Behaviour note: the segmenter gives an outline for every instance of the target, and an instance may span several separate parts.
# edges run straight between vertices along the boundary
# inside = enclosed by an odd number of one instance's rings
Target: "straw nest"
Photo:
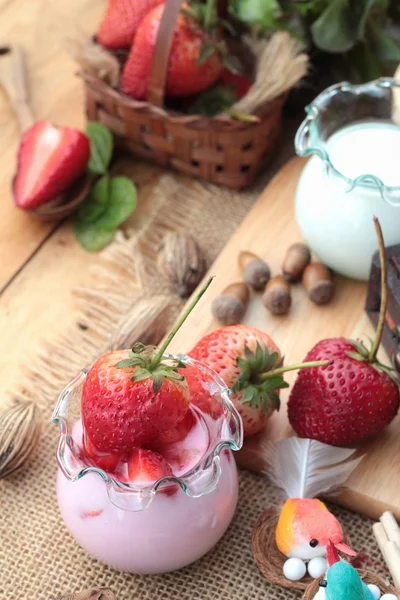
[[[305,591],[315,580],[307,574],[301,581],[291,581],[286,578],[283,573],[283,565],[288,558],[278,550],[275,539],[275,532],[279,516],[279,509],[276,507],[269,507],[260,516],[253,527],[251,543],[253,557],[262,575],[270,582],[285,588]],[[345,536],[346,543],[350,544],[349,538]]]
[[[380,577],[374,574],[369,571],[361,569],[357,569],[363,581],[367,584],[374,584],[378,586],[382,594],[393,594],[398,597],[400,592],[396,588],[391,585],[386,584],[384,580]],[[319,589],[319,579],[316,579],[308,586],[303,596],[302,600],[313,600]]]

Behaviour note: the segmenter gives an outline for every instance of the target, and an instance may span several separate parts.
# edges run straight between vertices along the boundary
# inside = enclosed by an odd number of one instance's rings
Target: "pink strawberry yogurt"
[[[121,463],[115,473],[107,473],[95,467],[85,458],[82,427],[79,415],[79,399],[85,375],[81,374],[61,393],[52,421],[60,425],[60,437],[57,457],[59,464],[57,480],[57,492],[60,510],[66,526],[79,545],[95,558],[119,570],[144,574],[161,573],[179,569],[195,561],[211,550],[223,535],[233,518],[238,498],[238,483],[236,465],[231,451],[242,447],[241,420],[228,398],[227,391],[218,376],[201,367],[207,375],[207,391],[212,397],[214,408],[216,400],[221,403],[221,415],[212,416],[193,406],[194,425],[183,440],[156,449],[170,464],[173,475],[148,485],[129,481],[127,464]],[[197,362],[185,359],[191,366]]]

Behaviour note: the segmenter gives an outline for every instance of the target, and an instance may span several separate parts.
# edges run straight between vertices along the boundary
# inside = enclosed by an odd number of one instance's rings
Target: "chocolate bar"
[[[383,345],[394,365],[396,369],[400,372],[400,244],[386,248],[388,263],[388,304],[382,341]],[[377,251],[373,256],[368,287],[365,311],[376,328],[378,322],[381,297],[381,271],[379,254]]]

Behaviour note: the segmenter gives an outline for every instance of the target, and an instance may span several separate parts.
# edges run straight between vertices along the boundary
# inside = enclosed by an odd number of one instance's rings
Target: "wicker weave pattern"
[[[197,177],[235,189],[241,189],[252,183],[257,173],[273,154],[281,127],[281,116],[285,95],[280,96],[269,103],[258,114],[261,123],[252,123],[235,120],[228,117],[211,118],[195,115],[184,115],[170,112],[153,104],[131,99],[115,90],[92,75],[83,74],[86,91],[87,116],[91,120],[99,121],[108,127],[116,136],[118,145],[141,157],[152,160],[165,167],[171,167],[188,175]]]

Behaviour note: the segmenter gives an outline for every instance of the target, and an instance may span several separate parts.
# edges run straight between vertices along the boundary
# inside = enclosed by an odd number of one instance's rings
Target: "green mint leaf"
[[[114,228],[108,229],[104,227],[98,226],[97,222],[91,223],[87,223],[77,220],[74,225],[74,230],[77,240],[86,251],[97,251],[108,245],[114,237],[116,229]]]
[[[356,24],[353,17],[353,9],[349,0],[331,0],[325,9],[311,27],[312,38],[318,49],[333,53],[343,53],[348,51],[356,45],[358,38],[358,33]]]
[[[231,0],[230,9],[233,15],[239,20],[250,26],[254,26],[261,29],[267,30],[276,29],[278,26],[279,19],[282,15],[282,11],[278,0]]]
[[[117,176],[110,179],[109,192],[109,199],[106,210],[96,222],[98,226],[108,230],[115,229],[125,221],[136,208],[137,200],[136,188],[133,183],[128,177],[122,176]]]
[[[90,148],[91,152],[88,167],[89,171],[94,174],[102,175],[106,173],[111,159],[113,148],[113,136],[109,129],[100,123],[96,122],[88,122],[86,129],[86,134],[90,141]]]
[[[92,223],[102,216],[106,210],[108,202],[109,190],[109,185],[110,181],[107,175],[100,178],[93,187],[86,198],[77,211],[76,218],[80,221],[86,223]]]

